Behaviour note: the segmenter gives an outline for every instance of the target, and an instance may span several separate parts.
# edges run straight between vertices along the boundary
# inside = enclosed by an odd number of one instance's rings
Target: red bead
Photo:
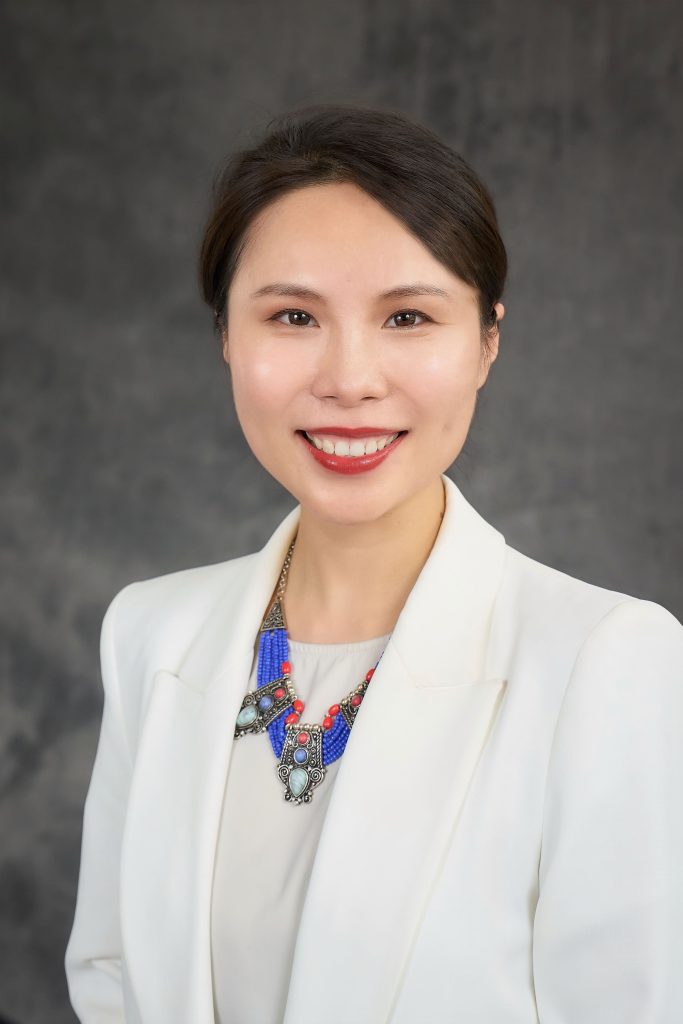
[[[282,661],[282,669],[281,669],[283,674],[289,674],[291,671],[291,666],[289,662],[288,661],[284,661],[283,663]]]
[[[374,673],[374,668],[371,668],[366,674],[366,678],[365,676],[366,681],[370,681]]]
[[[305,705],[301,700],[297,699],[292,704],[293,708],[299,713],[303,712]]]
[[[284,688],[280,687],[279,687],[274,691],[274,695],[276,699],[280,699],[285,696],[286,692]]]
[[[340,711],[340,704],[333,704],[328,710],[328,714],[331,716],[336,716]]]
[[[328,716],[323,719],[323,729],[328,730],[333,726],[334,719]]]
[[[288,725],[296,724],[299,720],[299,715],[295,713],[290,713],[285,719],[285,724]]]
[[[352,706],[356,707],[360,704],[362,700],[362,696],[360,694],[356,694],[351,698],[351,702],[350,702]]]
[[[303,745],[307,743],[309,739],[309,735],[307,732],[303,731],[298,734],[297,740],[299,744]]]

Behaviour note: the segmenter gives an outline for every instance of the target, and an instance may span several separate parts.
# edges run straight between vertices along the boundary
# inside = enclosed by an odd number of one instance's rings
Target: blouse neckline
[[[371,648],[382,642],[387,642],[391,635],[391,632],[381,636],[370,638],[362,641],[329,643],[314,643],[294,640],[288,637],[289,648],[293,651],[317,653],[328,651],[332,653],[337,652],[351,653],[352,652],[360,652],[367,648]]]

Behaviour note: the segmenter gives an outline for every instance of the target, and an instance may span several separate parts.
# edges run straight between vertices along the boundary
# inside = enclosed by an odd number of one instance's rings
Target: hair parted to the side
[[[214,181],[212,206],[202,238],[199,266],[201,295],[213,311],[215,329],[221,333],[226,325],[228,292],[244,247],[249,226],[256,215],[270,203],[286,193],[307,186],[342,182],[355,184],[378,201],[407,227],[446,268],[477,289],[483,342],[496,327],[495,303],[501,299],[507,272],[507,256],[491,195],[467,162],[429,129],[402,114],[352,105],[316,104],[282,113],[267,123],[265,136],[254,146],[233,153]]]

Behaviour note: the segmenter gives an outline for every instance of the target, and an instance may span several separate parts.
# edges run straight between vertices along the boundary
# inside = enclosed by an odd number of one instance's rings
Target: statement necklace
[[[363,681],[338,703],[331,705],[321,724],[302,723],[299,719],[306,705],[298,697],[292,685],[288,638],[283,599],[296,536],[290,546],[284,561],[274,598],[261,624],[257,668],[257,690],[246,693],[236,720],[235,738],[268,730],[273,751],[278,759],[276,771],[285,788],[284,799],[295,804],[310,803],[314,790],[324,779],[327,766],[342,755],[368,685],[381,658],[367,672]]]

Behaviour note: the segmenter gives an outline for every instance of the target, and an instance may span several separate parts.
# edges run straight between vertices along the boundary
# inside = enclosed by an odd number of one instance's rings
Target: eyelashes
[[[398,317],[404,316],[419,317],[426,323],[430,323],[434,322],[431,317],[415,309],[398,310],[387,319],[392,320]],[[268,319],[273,322],[280,322],[281,317],[290,315],[301,314],[309,319],[314,320],[313,316],[300,309],[292,308],[279,311]],[[403,324],[390,328],[393,330],[409,330],[423,326],[423,323],[414,323]],[[309,323],[295,323],[291,322],[284,322],[282,326],[304,327],[308,327]]]

